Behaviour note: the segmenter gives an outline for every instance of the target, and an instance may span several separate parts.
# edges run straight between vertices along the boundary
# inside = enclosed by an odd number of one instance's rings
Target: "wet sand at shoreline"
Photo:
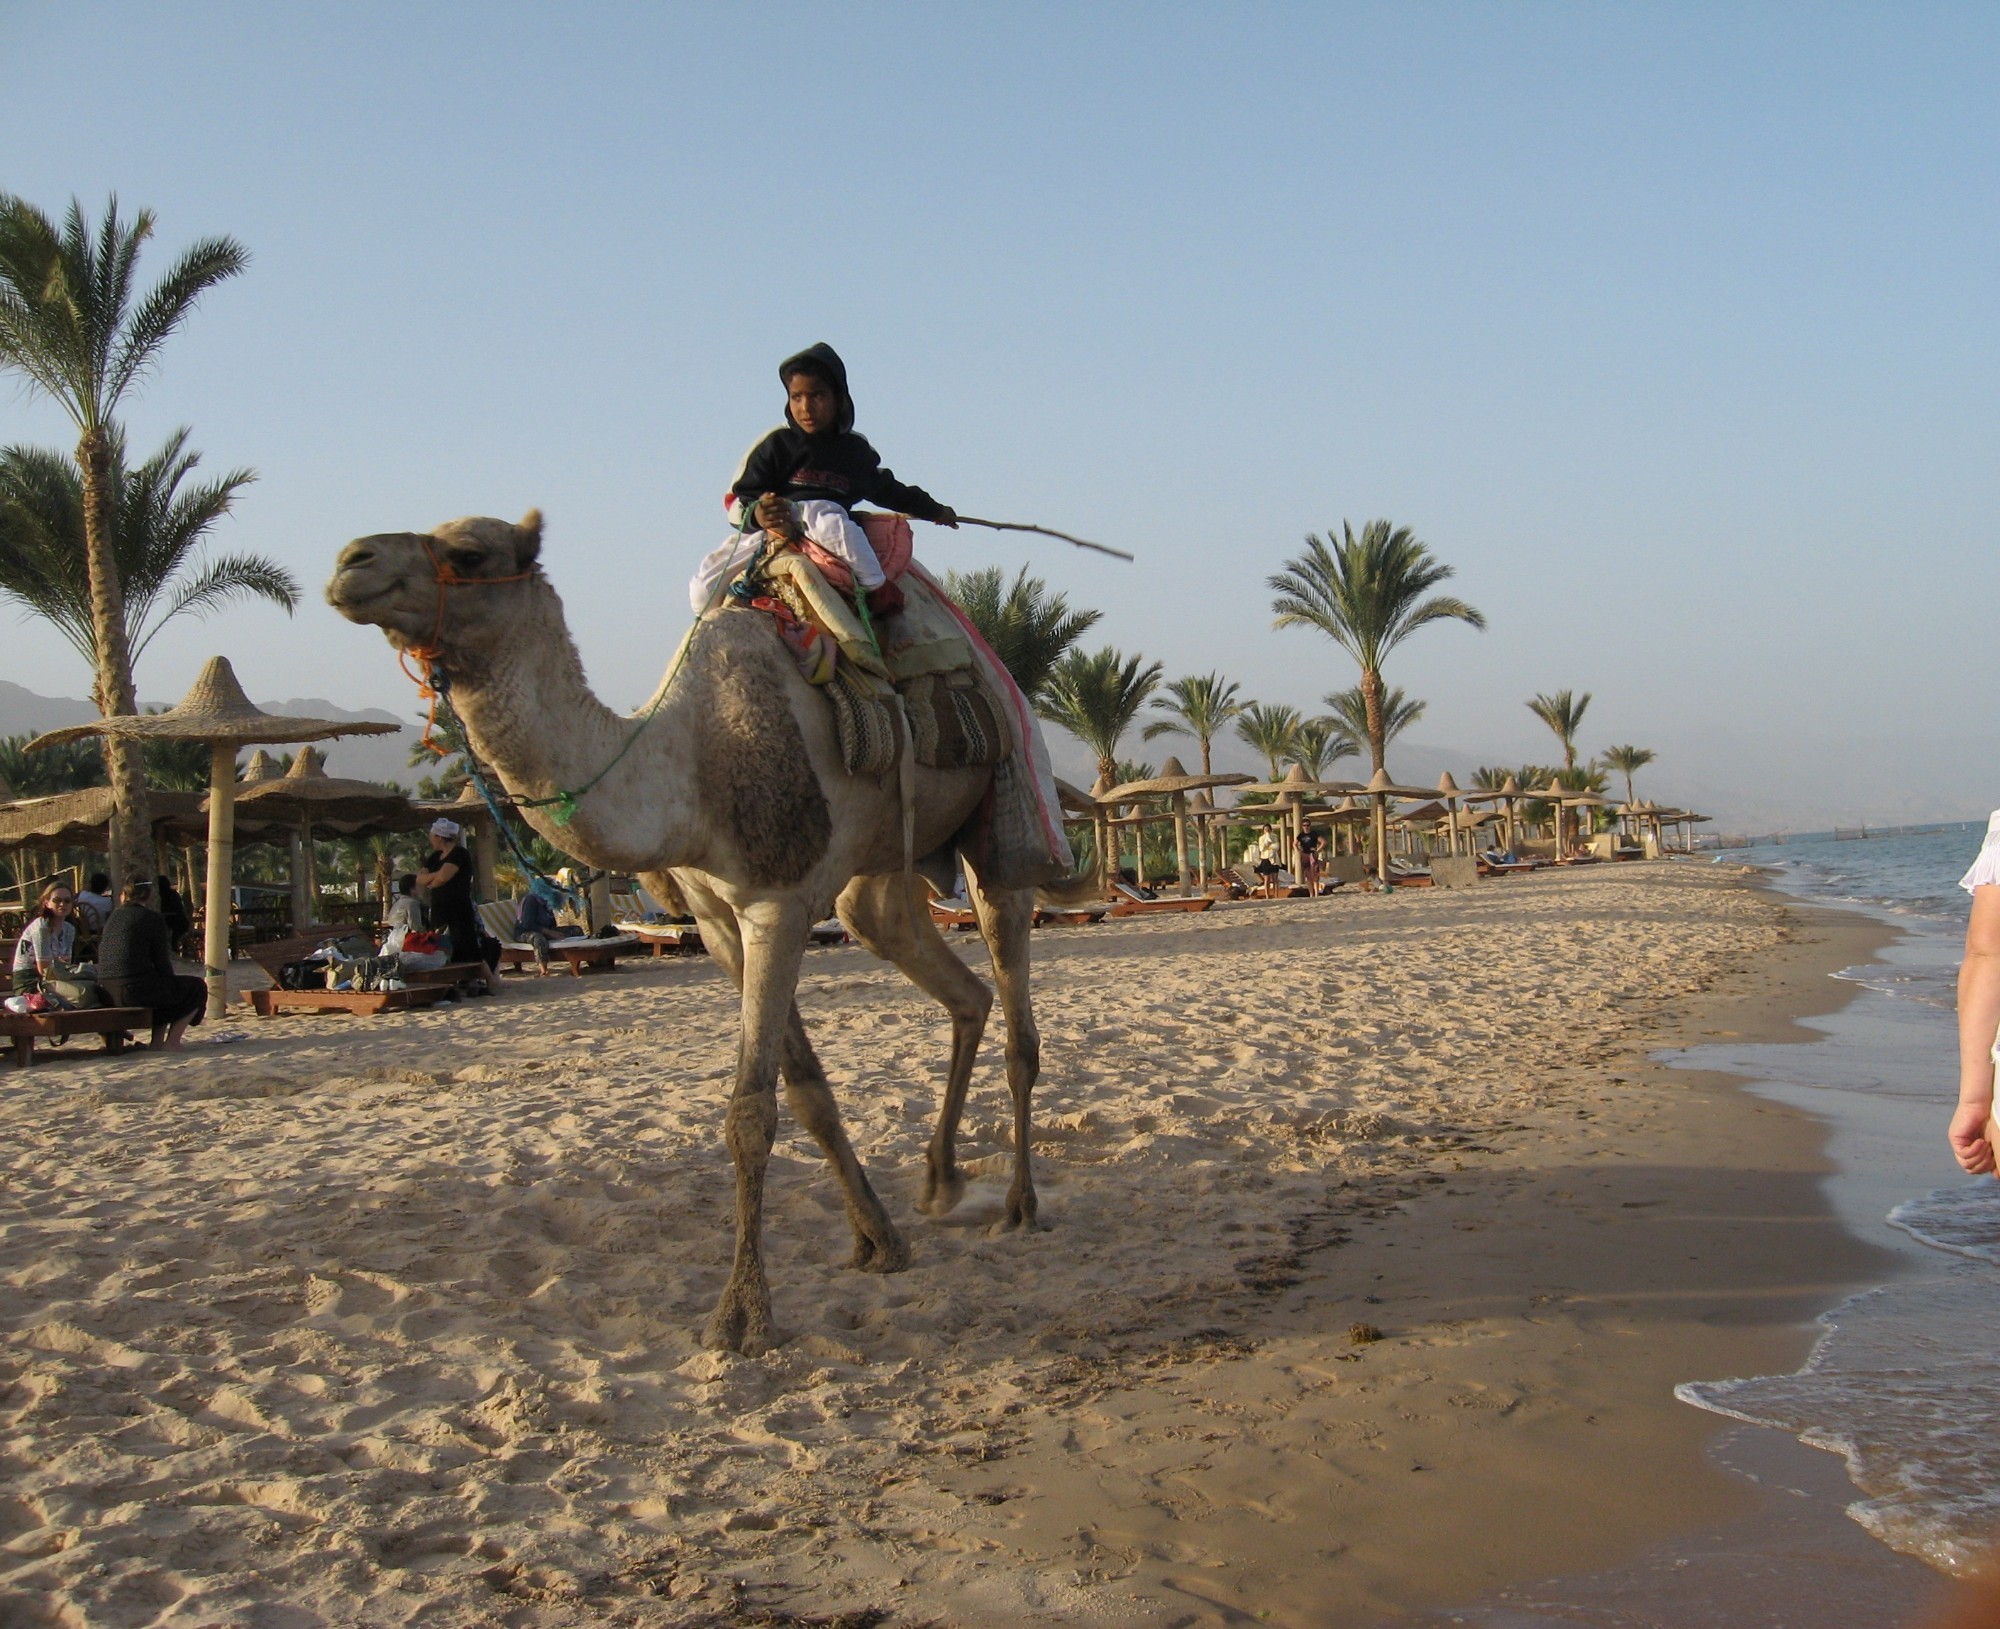
[[[64,1060],[3,1079],[0,1604],[30,1624],[700,1624],[879,1610],[898,1623],[1359,1623],[1594,1564],[1744,1509],[1752,1496],[1703,1457],[1720,1423],[1672,1399],[1679,1379],[1791,1368],[1810,1346],[1810,1317],[1883,1265],[1827,1211],[1816,1123],[1712,1077],[1649,1065],[1648,1050],[1722,1036],[1764,1038],[1841,998],[1825,974],[1862,959],[1885,932],[1864,920],[1780,904],[1722,867],[1653,864],[1514,878],[1473,890],[1261,904],[1035,936],[1045,1075],[1036,1102],[1045,1232],[995,1236],[1007,1120],[993,1035],[974,1080],[965,1152],[981,1178],[955,1217],[926,1223],[912,1207],[946,1042],[943,1013],[859,948],[813,954],[800,997],[862,1156],[914,1249],[909,1273],[851,1274],[835,1185],[787,1119],[772,1166],[767,1241],[783,1347],[757,1361],[701,1352],[696,1334],[728,1267],[730,1177],[719,1124],[733,1053],[733,996],[705,961],[638,967],[601,980],[512,983],[499,1001],[393,1020],[272,1020],[241,1045],[131,1061]]]

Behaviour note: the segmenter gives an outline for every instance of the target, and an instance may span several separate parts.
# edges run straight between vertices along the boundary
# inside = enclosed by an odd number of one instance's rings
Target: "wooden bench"
[[[59,1039],[78,1034],[101,1033],[105,1040],[104,1052],[115,1055],[122,1052],[132,1032],[142,1030],[150,1032],[153,1022],[152,1009],[124,1007],[69,1010],[37,1014],[0,1013],[0,1036],[12,1038],[12,1061],[15,1068],[25,1068],[33,1064],[35,1042],[39,1039]]]
[[[368,1016],[388,1011],[421,1009],[444,999],[452,993],[454,987],[449,983],[384,991],[336,991],[321,989],[297,990],[275,989],[248,991],[249,1000],[260,1017],[269,1018],[282,1012],[305,1011],[336,1011]]]

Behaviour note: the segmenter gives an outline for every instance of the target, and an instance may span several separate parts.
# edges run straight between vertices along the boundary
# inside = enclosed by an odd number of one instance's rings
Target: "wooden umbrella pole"
[[[1130,553],[1084,539],[1053,529],[1031,524],[999,522],[960,514],[956,517],[959,524],[976,526],[988,529],[1029,533],[1053,537],[1078,546],[1130,562],[1136,558]]]
[[[212,746],[209,841],[204,948],[204,971],[207,988],[207,1017],[224,1019],[227,1005],[235,791],[235,743],[223,742]]]

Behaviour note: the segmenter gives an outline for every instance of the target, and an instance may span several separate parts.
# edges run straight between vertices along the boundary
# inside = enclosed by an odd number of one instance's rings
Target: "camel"
[[[348,620],[379,626],[398,651],[418,652],[443,672],[473,750],[517,799],[548,799],[589,784],[565,826],[548,806],[525,808],[525,819],[556,847],[595,867],[636,874],[663,898],[668,877],[698,921],[705,943],[742,993],[738,1057],[724,1128],[737,1182],[733,1271],[702,1338],[707,1347],[755,1355],[777,1344],[762,1250],[763,1183],[777,1123],[776,1080],[782,1074],[788,1105],[836,1169],[856,1244],[850,1266],[882,1274],[906,1268],[910,1253],[855,1155],[794,999],[809,927],[833,911],[856,938],[947,1009],[953,1028],[948,1072],[918,1207],[929,1215],[950,1212],[966,1187],[955,1153],[957,1127],[993,993],[945,944],[906,867],[904,811],[896,772],[874,780],[845,771],[831,706],[804,678],[767,617],[735,609],[710,611],[642,717],[617,715],[591,693],[558,596],[539,566],[543,520],[533,510],[518,525],[491,518],[461,518],[429,532],[360,537],[341,550],[326,598]],[[1015,1147],[1004,1225],[1031,1229],[1038,1209],[1030,1159],[1030,1106],[1040,1055],[1028,981],[1034,888],[994,886],[960,855],[1002,1006]],[[993,769],[918,769],[914,772],[914,854],[948,849],[986,796]]]

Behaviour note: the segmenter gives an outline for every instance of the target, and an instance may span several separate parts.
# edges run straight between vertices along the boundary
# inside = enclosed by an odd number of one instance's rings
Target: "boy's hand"
[[[933,523],[956,530],[959,524],[958,515],[949,505],[941,506],[940,512],[935,518]]]
[[[788,538],[796,536],[799,530],[796,514],[790,502],[776,494],[767,494],[758,500],[753,516],[762,528]]]

